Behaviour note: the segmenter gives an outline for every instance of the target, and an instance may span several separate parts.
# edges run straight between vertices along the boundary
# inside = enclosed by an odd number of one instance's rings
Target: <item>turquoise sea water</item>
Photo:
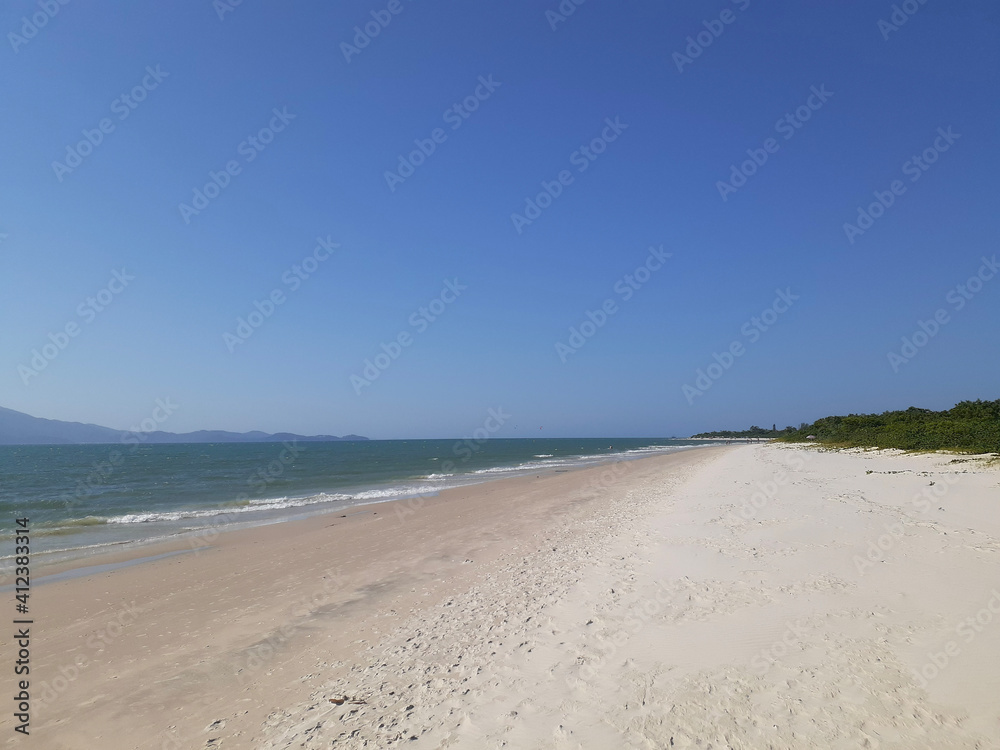
[[[493,439],[480,442],[450,440],[144,445],[0,446],[0,511],[11,529],[14,517],[30,517],[34,553],[91,549],[191,532],[207,527],[266,523],[390,499],[432,494],[446,488],[504,477],[670,452],[705,443],[667,439]],[[10,533],[0,534],[0,560],[13,553]]]

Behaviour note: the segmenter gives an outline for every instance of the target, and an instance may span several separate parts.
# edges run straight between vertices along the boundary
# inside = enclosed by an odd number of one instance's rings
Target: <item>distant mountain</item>
[[[75,444],[118,443],[129,433],[97,425],[38,418],[0,406],[0,445],[25,444]],[[144,443],[177,443],[280,442],[296,440],[308,442],[369,440],[365,436],[349,435],[341,437],[327,435],[305,436],[289,433],[270,434],[259,431],[243,433],[202,430],[188,433],[174,433],[159,431],[141,433],[145,438]]]

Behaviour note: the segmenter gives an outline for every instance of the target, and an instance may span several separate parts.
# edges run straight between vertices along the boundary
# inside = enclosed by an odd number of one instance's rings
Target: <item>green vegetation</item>
[[[950,450],[974,453],[1000,453],[1000,400],[990,401],[962,401],[950,410],[938,412],[912,407],[906,410],[863,415],[833,416],[823,418],[780,437],[784,442],[803,442],[811,438],[818,442],[840,446],[890,448],[909,450]]]
[[[722,438],[727,439],[750,438],[774,438],[795,433],[796,429],[790,426],[778,431],[775,424],[771,429],[762,428],[753,424],[749,429],[740,431],[733,431],[725,430],[701,433],[691,436],[694,438]]]

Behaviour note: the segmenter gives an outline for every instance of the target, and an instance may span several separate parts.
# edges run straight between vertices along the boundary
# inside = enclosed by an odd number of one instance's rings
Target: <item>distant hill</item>
[[[0,406],[0,445],[33,444],[74,444],[119,443],[127,432],[92,424],[38,418]],[[306,436],[289,433],[270,434],[259,431],[243,433],[203,430],[189,433],[174,433],[159,431],[142,433],[146,443],[174,443],[281,442],[295,440],[309,442],[369,440],[365,436],[349,435],[341,437],[327,435]]]

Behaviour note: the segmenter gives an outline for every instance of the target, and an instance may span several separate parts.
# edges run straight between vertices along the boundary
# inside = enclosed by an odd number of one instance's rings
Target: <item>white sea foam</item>
[[[536,454],[519,464],[476,469],[471,466],[448,466],[449,472],[444,471],[443,459],[433,458],[437,472],[417,475],[395,484],[360,486],[355,490],[343,489],[300,497],[272,497],[245,501],[238,504],[165,509],[133,512],[120,515],[100,515],[96,506],[86,518],[51,521],[39,527],[40,539],[51,540],[46,546],[68,535],[81,542],[79,547],[60,547],[61,554],[77,549],[119,544],[129,544],[194,532],[210,525],[241,526],[275,522],[391,500],[434,495],[444,490],[503,478],[592,466],[615,461],[624,461],[698,447],[699,445],[679,446],[649,445],[625,450],[606,447],[593,454],[581,445],[579,455],[560,448],[560,454]]]
[[[516,465],[486,468],[473,471],[472,474],[481,475],[499,474],[517,472],[523,472],[540,469],[567,466],[580,465],[580,462],[566,459],[558,459],[554,461],[548,461],[528,462]]]
[[[195,518],[210,518],[220,516],[300,507],[322,503],[351,501],[352,495],[319,493],[319,494],[302,498],[272,498],[250,501],[248,505],[228,506],[195,510],[181,510],[169,512],[152,512],[127,514],[107,519],[108,524],[128,524],[177,521]]]
[[[251,500],[247,504],[212,508],[156,512],[132,513],[100,520],[110,524],[135,524],[182,521],[188,519],[203,519],[304,507],[325,503],[362,504],[381,500],[428,495],[462,483],[455,478],[463,476],[475,481],[474,477],[481,477],[525,473],[538,470],[589,465],[614,460],[634,458],[655,453],[671,452],[693,446],[659,446],[653,445],[618,452],[554,458],[553,454],[538,454],[533,457],[543,460],[525,462],[520,464],[479,469],[466,473],[431,473],[422,478],[423,485],[397,485],[348,493],[324,493],[298,498],[280,497]]]
[[[424,495],[438,492],[440,488],[433,488],[413,486],[397,486],[388,488],[368,490],[353,494],[352,498],[356,500],[368,500],[394,498],[409,497],[420,495]]]
[[[534,461],[510,466],[493,467],[472,471],[472,475],[490,475],[520,472],[529,472],[535,470],[568,467],[582,467],[617,460],[628,460],[650,455],[674,452],[698,446],[672,446],[652,445],[633,449],[596,454],[592,454],[554,458],[552,454],[535,454],[534,458],[553,460]]]

